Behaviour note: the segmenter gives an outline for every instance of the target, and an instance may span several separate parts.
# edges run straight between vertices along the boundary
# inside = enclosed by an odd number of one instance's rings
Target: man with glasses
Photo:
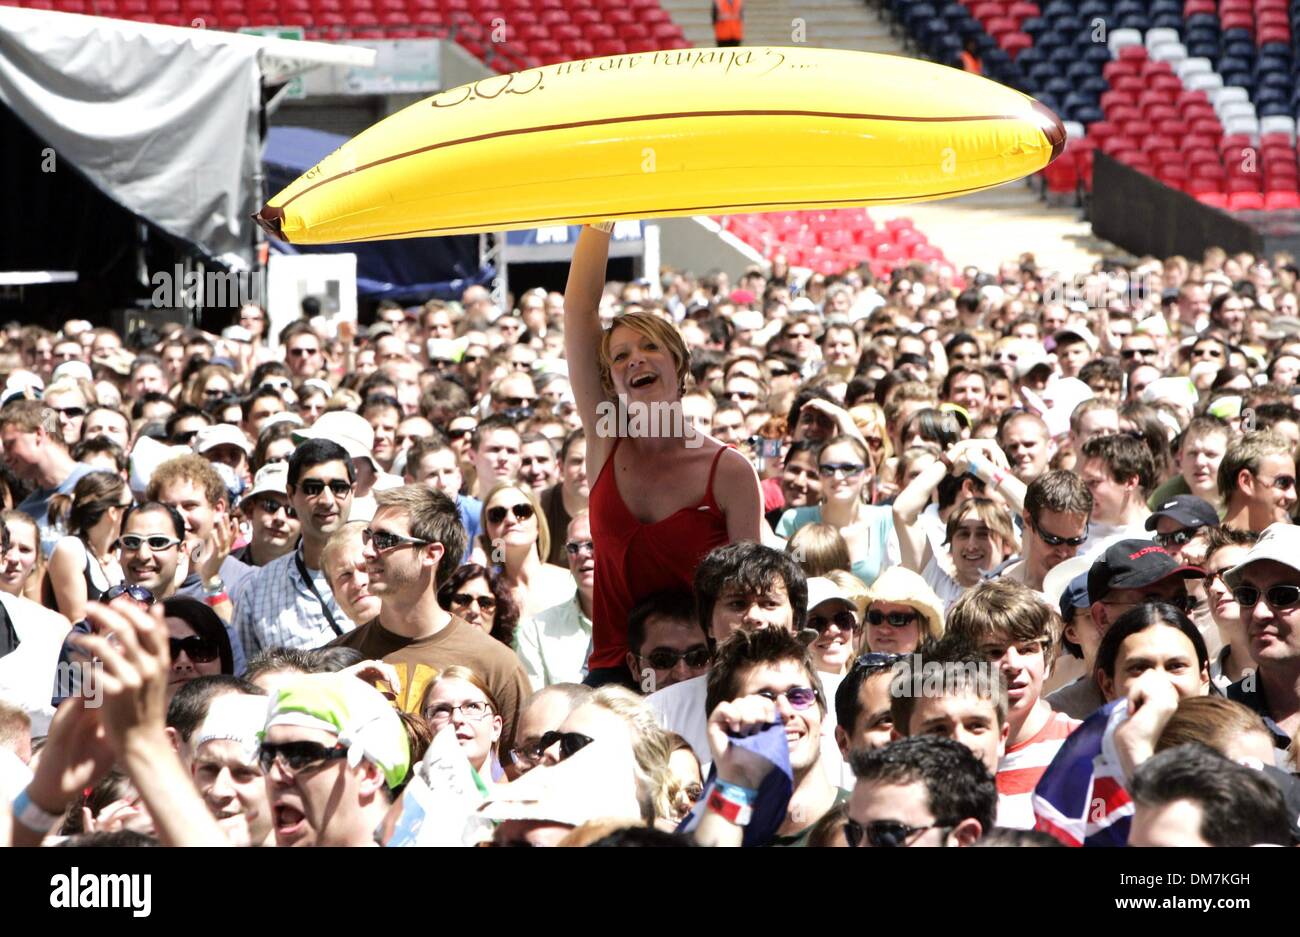
[[[296,549],[275,559],[256,571],[236,599],[235,624],[249,658],[270,646],[316,648],[353,629],[353,623],[340,609],[322,568],[321,554],[330,536],[347,522],[355,488],[355,473],[347,450],[337,443],[326,439],[311,439],[299,445],[288,462],[285,491],[301,525],[301,540]]]
[[[1274,523],[1267,528],[1239,565],[1226,572],[1223,577],[1233,593],[1257,669],[1229,688],[1227,698],[1245,705],[1261,715],[1273,736],[1275,749],[1286,750],[1300,725],[1300,527],[1287,523]]]
[[[547,608],[534,617],[521,621],[515,631],[514,648],[535,689],[559,682],[580,683],[587,675],[587,661],[592,641],[592,607],[595,562],[588,510],[582,510],[569,522],[563,546],[568,565],[576,585],[575,594],[563,603]]]
[[[589,699],[594,691],[589,687],[573,683],[557,683],[543,688],[534,693],[521,707],[517,723],[515,746],[509,752],[509,763],[504,766],[512,779],[529,771],[541,764],[546,750],[547,735],[556,731],[574,709]]]
[[[822,723],[829,711],[819,676],[803,644],[787,629],[760,628],[754,631],[738,631],[718,648],[714,668],[709,677],[706,703],[710,752],[717,769],[716,783],[696,837],[705,845],[739,844],[745,808],[757,803],[758,788],[771,763],[762,760],[762,766],[746,765],[746,759],[734,751],[729,739],[778,722],[783,725],[794,782],[785,817],[769,845],[780,846],[805,846],[812,827],[830,810],[848,800],[848,792],[836,787],[821,764]]]
[[[713,653],[695,612],[693,596],[688,592],[666,591],[649,596],[636,604],[628,616],[628,652],[626,659],[633,687],[647,694],[683,681],[705,675],[712,661]]]
[[[1041,593],[1045,575],[1062,562],[1075,556],[1087,538],[1087,528],[1093,505],[1092,495],[1077,474],[1064,471],[1050,471],[1036,478],[1026,489],[1022,537],[1023,555],[992,575],[1015,580]]]
[[[82,432],[87,409],[87,399],[80,386],[76,381],[65,379],[50,384],[46,389],[43,399],[45,404],[58,414],[61,438],[69,448],[76,444],[82,437]]]
[[[275,462],[263,466],[256,475],[251,490],[246,493],[240,503],[240,510],[249,523],[253,533],[247,545],[233,555],[251,567],[260,567],[295,550],[301,531],[301,526],[294,508],[289,501],[286,482],[288,469],[287,463]]]
[[[1158,366],[1159,350],[1153,336],[1145,333],[1135,333],[1125,337],[1122,342],[1120,356],[1125,373],[1131,373],[1134,368],[1143,365]]]
[[[1179,495],[1161,504],[1148,518],[1145,525],[1146,530],[1155,532],[1154,540],[1179,562],[1193,563],[1198,565],[1205,553],[1199,542],[1209,531],[1218,527],[1219,523],[1218,515],[1213,506],[1204,500],[1193,495]]]
[[[295,378],[301,380],[318,377],[325,364],[320,338],[310,326],[303,322],[296,322],[287,328],[281,336],[285,349],[285,362]]]
[[[767,397],[767,389],[761,382],[744,374],[733,374],[726,384],[723,397],[739,408],[743,415],[747,415],[761,405],[766,405]]]
[[[440,606],[437,589],[448,581],[464,551],[466,535],[453,501],[440,491],[424,485],[409,485],[377,493],[377,512],[361,534],[370,592],[382,601],[378,618],[333,642],[333,646],[352,647],[368,658],[393,665],[400,682],[400,708],[415,712],[429,680],[451,665],[469,667],[484,680],[504,722],[500,745],[506,751],[512,746],[519,704],[533,692],[529,679],[515,654],[509,648]]]
[[[1226,509],[1223,521],[1224,526],[1258,532],[1275,523],[1290,523],[1290,512],[1296,504],[1296,465],[1293,451],[1286,439],[1272,432],[1247,432],[1229,447],[1220,464],[1218,474],[1218,490]]]
[[[970,749],[953,739],[924,735],[897,741],[880,749],[862,752],[852,762],[857,780],[849,801],[846,837],[851,846],[896,847],[972,846],[994,826],[998,795],[992,774]]]
[[[391,792],[405,780],[411,762],[408,736],[396,711],[379,691],[351,675],[331,673],[294,676],[274,689],[256,757],[266,779],[276,846],[374,846],[376,833],[391,805]]]
[[[514,423],[518,423],[530,417],[537,401],[538,395],[531,377],[521,372],[511,372],[497,381],[492,387],[490,393],[491,413],[505,416]]]

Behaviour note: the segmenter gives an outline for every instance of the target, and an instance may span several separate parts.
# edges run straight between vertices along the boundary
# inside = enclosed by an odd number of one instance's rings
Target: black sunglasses
[[[594,741],[591,737],[575,732],[564,733],[557,731],[551,731],[542,735],[537,745],[540,752],[544,752],[558,742],[560,746],[561,760],[567,759]]]
[[[713,657],[707,645],[700,644],[683,651],[660,647],[654,649],[647,654],[642,656],[642,660],[647,661],[655,670],[669,670],[675,667],[679,661],[684,660],[689,668],[699,669],[707,666]]]
[[[341,498],[350,494],[355,487],[352,483],[342,480],[332,480],[327,483],[318,479],[307,479],[300,483],[302,490],[307,497],[312,498],[319,497],[327,486],[335,496]]]
[[[1156,542],[1167,549],[1172,547],[1181,546],[1191,541],[1196,535],[1200,528],[1189,528],[1166,534],[1157,534],[1155,538]]]
[[[293,519],[297,517],[296,511],[291,505],[279,501],[273,498],[261,498],[256,501],[257,506],[264,512],[273,516],[278,510],[284,510],[288,518]]]
[[[463,428],[461,429],[448,430],[447,433],[448,438],[452,440],[468,438],[472,436],[475,431],[475,428]]]
[[[947,829],[936,824],[919,827],[910,826],[899,821],[887,820],[872,821],[864,826],[850,818],[846,821],[845,836],[850,847],[860,847],[864,840],[875,848],[894,848],[906,845],[908,838],[918,833],[934,828]]]
[[[56,412],[66,418],[71,419],[79,418],[84,416],[86,412],[85,408],[79,407],[69,407],[65,408],[54,408]]]
[[[205,663],[210,662],[218,658],[220,651],[216,641],[197,636],[191,636],[183,639],[169,638],[171,656],[174,662],[183,651],[193,663]]]
[[[524,521],[534,516],[534,510],[531,505],[525,502],[513,505],[509,510],[517,520]],[[500,524],[505,520],[508,509],[504,506],[495,506],[487,510],[486,517],[491,524]]]
[[[384,531],[377,531],[367,528],[361,531],[361,539],[363,544],[373,544],[376,550],[380,552],[385,552],[401,545],[407,545],[418,546],[429,545],[431,541],[397,534]]]
[[[867,620],[874,626],[878,626],[886,622],[892,627],[901,628],[917,620],[919,616],[917,612],[892,612],[887,614],[876,610],[870,610],[867,614]]]
[[[151,591],[144,587],[123,582],[110,588],[101,595],[100,602],[108,603],[124,595],[147,607],[151,607],[155,601],[155,597]]]
[[[1049,533],[1045,531],[1035,523],[1032,525],[1038,537],[1048,546],[1067,546],[1078,547],[1083,545],[1087,539],[1087,533],[1075,538],[1071,538],[1063,537]]]
[[[819,615],[810,615],[807,619],[807,626],[815,630],[820,634],[826,632],[832,623],[844,632],[856,632],[860,630],[861,624],[854,612],[848,609],[843,609],[831,616]]]
[[[348,748],[340,744],[330,747],[311,741],[295,741],[277,744],[266,742],[261,743],[258,754],[258,761],[264,773],[269,773],[273,764],[278,760],[292,772],[297,772],[330,760],[347,758]]]
[[[1300,586],[1287,584],[1279,584],[1263,590],[1253,586],[1238,586],[1232,590],[1234,599],[1242,609],[1253,609],[1258,603],[1262,595],[1269,607],[1275,610],[1286,610],[1300,606]]]
[[[495,598],[490,596],[479,596],[466,593],[454,593],[449,597],[452,604],[459,607],[466,607],[475,602],[480,609],[486,612],[491,612],[496,608],[497,602]]]

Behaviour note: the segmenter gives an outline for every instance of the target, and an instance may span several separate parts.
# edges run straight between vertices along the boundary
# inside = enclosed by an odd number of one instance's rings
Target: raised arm
[[[606,399],[599,373],[598,356],[602,333],[599,317],[599,306],[604,287],[610,236],[608,232],[584,225],[574,251],[565,292],[564,317],[565,344],[570,383],[587,439],[588,478],[596,479],[614,441],[597,432],[598,405]]]
[[[922,470],[912,482],[898,494],[893,505],[894,529],[898,538],[902,565],[919,574],[923,571],[933,552],[926,533],[919,523],[919,519],[937,487],[950,470],[943,460],[936,460]]]

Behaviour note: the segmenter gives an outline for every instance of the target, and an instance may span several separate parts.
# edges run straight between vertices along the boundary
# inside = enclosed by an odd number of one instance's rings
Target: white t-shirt
[[[708,741],[706,704],[707,674],[677,683],[648,695],[645,701],[654,711],[661,726],[683,737],[690,745],[700,762],[702,773],[707,775],[712,756]],[[819,673],[828,709],[822,720],[821,762],[829,780],[838,787],[843,787],[846,775],[851,788],[852,777],[842,757],[834,736],[836,722],[834,706],[835,693],[843,679],[842,675]]]

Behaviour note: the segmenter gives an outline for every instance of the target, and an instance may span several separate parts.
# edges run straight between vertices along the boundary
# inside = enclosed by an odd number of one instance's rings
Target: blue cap
[[[1067,625],[1072,621],[1074,612],[1078,609],[1090,607],[1090,603],[1087,585],[1088,573],[1084,572],[1073,578],[1062,592],[1059,605],[1062,617]]]

